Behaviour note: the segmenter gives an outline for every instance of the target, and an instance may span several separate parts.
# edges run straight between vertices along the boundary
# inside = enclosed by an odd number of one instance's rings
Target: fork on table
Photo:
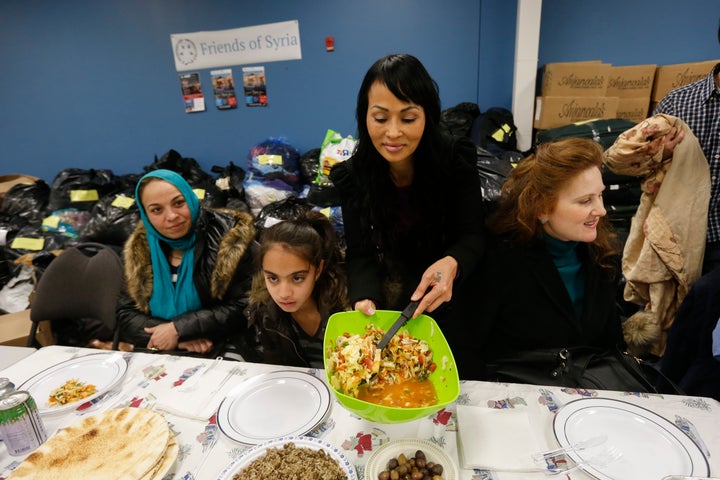
[[[582,448],[574,447],[570,449],[559,449],[555,455],[539,454],[533,455],[533,459],[539,468],[527,471],[546,473],[548,475],[555,475],[569,472],[586,467],[603,467],[622,459],[622,453],[618,448],[613,445],[608,445],[582,458],[578,461],[567,461],[566,453],[587,449],[588,447]],[[561,457],[563,461],[558,461]]]
[[[233,376],[239,375],[243,373],[242,369],[239,367],[235,367],[228,372],[221,382],[217,385],[215,389],[211,391],[208,395],[208,397],[212,397],[213,395],[218,393],[227,383]]]
[[[598,435],[575,443],[567,446],[534,454],[531,456],[536,463],[545,461],[544,460],[570,453],[575,453],[590,449],[604,444],[607,440],[607,435]]]

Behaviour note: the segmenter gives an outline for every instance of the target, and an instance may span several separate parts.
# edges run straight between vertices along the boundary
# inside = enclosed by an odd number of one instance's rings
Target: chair
[[[30,319],[32,323],[27,343],[31,347],[43,347],[38,340],[38,328],[41,322],[49,321],[53,343],[86,346],[68,341],[62,338],[62,331],[69,332],[97,335],[104,341],[112,340],[112,350],[118,350],[119,330],[116,320],[116,306],[122,285],[124,273],[119,255],[110,247],[97,243],[84,243],[68,248],[50,263],[40,277],[30,307]]]

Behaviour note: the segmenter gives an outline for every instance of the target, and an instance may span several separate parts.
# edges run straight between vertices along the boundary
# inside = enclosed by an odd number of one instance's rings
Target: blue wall
[[[670,64],[720,59],[720,47],[717,34],[720,15],[720,3],[716,0],[688,0],[681,2],[674,0],[612,0],[592,1],[564,0],[543,0],[539,56],[540,66],[546,63],[588,60],[600,60],[618,66],[640,64]]]
[[[233,162],[244,167],[249,147],[269,137],[284,137],[302,152],[319,146],[328,127],[347,135],[355,132],[354,105],[361,77],[374,60],[390,52],[406,51],[419,57],[439,83],[444,108],[463,102],[476,102],[483,108],[511,105],[516,5],[514,0],[312,0],[266,0],[262,2],[219,0],[0,0],[0,173],[26,173],[51,181],[62,168],[108,168],[119,174],[141,172],[143,167],[171,148],[198,160],[204,168]],[[720,58],[716,34],[720,7],[717,0],[688,0],[681,8],[675,0],[580,2],[576,0],[543,0],[539,62],[598,59],[618,65],[646,63],[666,64]],[[200,70],[207,106],[206,112],[185,114],[171,50],[170,34],[243,27],[299,19],[303,60],[265,63],[270,106],[219,111],[212,104],[209,70]],[[325,53],[325,36],[335,36],[336,52]],[[241,78],[241,66],[233,66],[236,81]]]
[[[328,127],[347,135],[355,133],[354,107],[357,90],[366,69],[379,57],[399,50],[418,55],[441,86],[443,103],[449,106],[476,99],[480,7],[476,0],[372,0],[317,0],[313,1],[269,0],[262,2],[175,0],[47,0],[43,1],[3,0],[0,4],[0,58],[4,59],[0,84],[2,115],[0,150],[1,171],[32,174],[51,181],[60,169],[102,167],[121,173],[138,172],[170,148],[197,159],[204,168],[229,163],[245,166],[249,147],[271,136],[284,137],[302,152],[320,146]],[[219,111],[211,102],[210,70],[200,70],[207,106],[206,112],[185,114],[169,34],[242,27],[295,19],[299,20],[303,60],[265,63],[269,107]],[[325,36],[335,36],[335,53],[325,53]],[[241,66],[232,67],[237,86],[241,85]]]

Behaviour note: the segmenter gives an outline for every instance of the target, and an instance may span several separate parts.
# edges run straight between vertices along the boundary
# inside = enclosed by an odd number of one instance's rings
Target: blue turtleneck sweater
[[[575,313],[578,320],[582,319],[583,315],[583,307],[585,284],[585,275],[582,269],[582,264],[578,256],[577,251],[578,242],[572,241],[562,241],[545,234],[544,237],[547,249],[561,277],[572,302]]]

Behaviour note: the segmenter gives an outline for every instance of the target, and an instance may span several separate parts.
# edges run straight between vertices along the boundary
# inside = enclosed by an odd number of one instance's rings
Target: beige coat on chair
[[[629,352],[638,355],[650,354],[660,356],[664,353],[667,331],[673,323],[677,309],[694,282],[701,274],[705,244],[710,187],[710,176],[708,163],[696,137],[683,121],[673,116],[658,114],[645,120],[620,135],[614,144],[605,153],[605,163],[616,174],[642,177],[643,193],[624,248],[622,270],[627,281],[624,293],[624,299],[645,307],[631,317],[622,325]],[[675,147],[672,158],[662,161],[664,137],[674,126],[684,131],[684,139]]]

